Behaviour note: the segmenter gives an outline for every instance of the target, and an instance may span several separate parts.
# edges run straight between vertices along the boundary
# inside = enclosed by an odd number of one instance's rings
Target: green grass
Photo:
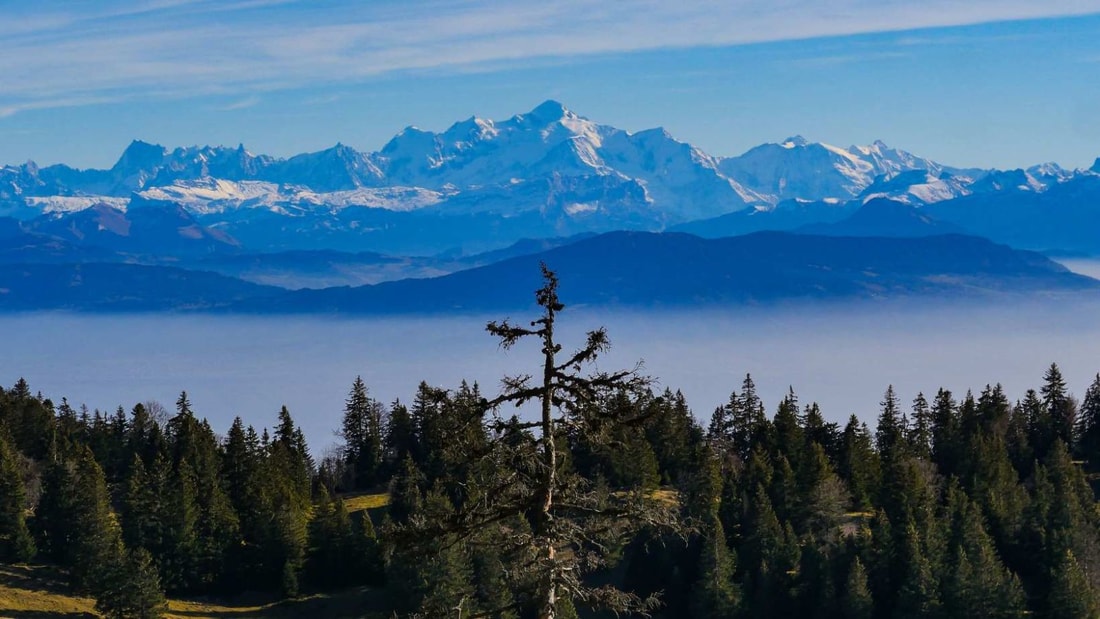
[[[226,600],[169,600],[169,611],[166,616],[173,619],[223,618],[246,619],[288,619],[296,617],[307,617],[314,619],[382,618],[386,616],[384,593],[377,589],[359,587],[329,594],[314,594],[291,600],[273,600],[269,598],[248,596]],[[72,595],[61,573],[50,567],[17,565],[13,566],[0,566],[0,619],[95,618],[94,599]]]
[[[388,493],[366,494],[368,493],[350,493],[341,496],[349,513],[353,513],[365,510],[372,511],[388,506],[390,498]]]

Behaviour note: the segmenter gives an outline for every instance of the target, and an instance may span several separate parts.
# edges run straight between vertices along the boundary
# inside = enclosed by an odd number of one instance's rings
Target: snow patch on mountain
[[[49,214],[58,213],[70,213],[85,210],[97,205],[106,205],[124,212],[129,204],[129,199],[106,196],[55,196],[41,197],[33,196],[26,198],[27,206],[33,208],[37,212]]]
[[[168,186],[152,188],[136,194],[142,198],[151,201],[176,203],[197,215],[209,215],[242,208],[263,208],[284,214],[306,209],[319,211],[328,210],[336,211],[349,207],[378,208],[397,211],[413,210],[438,204],[447,194],[422,188],[398,187],[364,188],[329,192],[316,192],[307,187],[258,181],[242,181],[236,182],[208,178],[190,181],[180,181]]]
[[[927,170],[919,169],[905,171],[892,175],[882,175],[858,197],[864,203],[881,198],[887,198],[895,201],[917,206],[948,200],[958,197],[971,194],[970,185],[972,181],[969,177],[954,175],[948,172],[942,172],[938,175]]]

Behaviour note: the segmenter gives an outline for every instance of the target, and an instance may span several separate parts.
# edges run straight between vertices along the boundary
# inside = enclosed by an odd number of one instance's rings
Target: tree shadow
[[[0,617],[7,619],[46,619],[55,618],[88,619],[96,619],[96,615],[90,613],[75,611],[76,612],[53,611],[18,610],[0,609]]]
[[[381,589],[364,586],[336,592],[310,595],[299,598],[275,601],[257,608],[254,600],[250,601],[238,600],[230,601],[220,600],[216,602],[222,608],[212,609],[206,608],[193,610],[176,608],[171,611],[172,616],[217,619],[276,619],[300,617],[323,617],[327,619],[358,619],[374,617],[388,617],[385,595]]]

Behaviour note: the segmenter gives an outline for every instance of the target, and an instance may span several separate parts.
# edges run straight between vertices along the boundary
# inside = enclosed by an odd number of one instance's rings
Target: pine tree
[[[903,424],[898,399],[891,384],[884,395],[875,436],[876,448],[880,455],[893,453],[899,449],[904,452],[907,429]]]
[[[368,565],[373,549],[367,547],[367,534],[373,540],[373,527],[358,536],[343,500],[330,497],[327,491],[322,490],[318,501],[315,505],[308,529],[308,546],[305,572],[309,581],[316,587],[322,589],[332,589],[368,582],[373,574],[366,573],[374,567]]]
[[[410,457],[420,452],[416,427],[407,407],[399,401],[395,401],[390,408],[390,413],[387,423],[384,436],[384,445],[388,466],[388,470],[392,473],[403,463],[406,457]]]
[[[957,462],[961,455],[962,449],[958,444],[959,424],[957,405],[951,392],[941,388],[937,393],[932,405],[931,415],[932,423],[932,460],[937,466],[941,474],[950,476],[956,472]]]
[[[484,430],[469,435],[477,443],[467,446],[453,439],[440,450],[432,427],[425,423],[417,424],[428,461],[426,475],[429,482],[446,477],[447,471],[436,471],[431,457],[446,450],[467,452],[465,458],[486,463],[468,470],[474,477],[467,486],[477,493],[461,504],[456,515],[420,527],[412,517],[402,529],[403,539],[424,538],[424,529],[466,540],[488,524],[523,517],[531,530],[502,535],[495,543],[524,555],[525,570],[508,570],[518,577],[516,594],[529,600],[538,619],[558,619],[559,600],[622,612],[648,611],[657,603],[608,586],[593,587],[583,579],[585,573],[608,565],[617,555],[613,550],[622,547],[642,525],[676,529],[677,519],[673,507],[647,497],[639,488],[613,493],[605,486],[582,478],[567,466],[570,454],[568,436],[575,434],[614,437],[620,428],[644,424],[645,412],[624,418],[620,408],[600,406],[601,401],[619,391],[638,393],[648,383],[633,371],[585,375],[581,372],[609,347],[605,330],[590,331],[581,349],[562,359],[555,332],[557,315],[565,306],[558,300],[556,275],[543,265],[544,285],[535,295],[543,314],[526,328],[507,322],[490,322],[486,329],[507,349],[531,338],[541,343],[541,373],[537,380],[530,376],[506,377],[501,395],[476,407],[456,407],[470,417],[446,422],[463,427],[482,424]],[[528,402],[539,404],[539,413],[534,421],[523,422],[499,414],[504,404],[522,405]],[[417,409],[431,413],[434,424],[444,421],[435,410],[444,401],[423,390],[412,410],[414,418],[424,418]],[[452,599],[452,609],[462,600]]]
[[[390,558],[387,564],[387,585],[397,610],[404,613],[416,611],[427,617],[465,616],[475,605],[475,593],[472,581],[473,567],[463,540],[451,534],[443,534],[424,540],[424,546],[418,548],[399,543],[389,549]],[[455,512],[447,497],[436,489],[426,493],[422,507],[413,516],[413,520],[439,521],[448,519]]]
[[[180,571],[165,570],[163,576],[168,590],[202,589],[224,583],[233,550],[239,547],[241,542],[239,523],[223,484],[220,445],[208,422],[196,418],[187,395],[184,391],[177,401],[177,413],[168,423],[168,435],[175,486],[180,489],[178,511],[173,517],[177,522],[171,529],[174,538],[173,563]],[[304,484],[309,486],[308,474]]]
[[[1100,604],[1096,593],[1090,585],[1079,563],[1071,550],[1066,550],[1050,575],[1051,583],[1047,598],[1044,616],[1053,619],[1094,619],[1100,615]]]
[[[1035,459],[1041,461],[1047,458],[1055,440],[1056,431],[1054,422],[1050,414],[1050,409],[1044,406],[1037,393],[1033,390],[1028,390],[1023,401],[1019,405],[1028,421],[1028,442],[1032,450]]]
[[[384,412],[381,404],[369,396],[361,377],[357,377],[346,400],[341,435],[345,442],[344,451],[348,478],[348,489],[363,489],[373,487],[380,479],[383,457],[383,418]]]
[[[896,567],[897,593],[893,615],[899,619],[915,619],[937,616],[941,609],[939,585],[933,566],[933,562],[926,554],[920,532],[918,532],[916,523],[910,520],[905,528],[901,539],[895,541],[896,548],[894,554]]]
[[[980,508],[959,491],[960,499],[957,503],[954,526],[955,550],[954,569],[945,588],[945,609],[950,617],[1013,617],[1021,615],[1026,610],[1025,595],[1019,579],[1004,567],[996,553],[992,540],[986,531]]]
[[[843,483],[834,472],[822,446],[812,442],[802,460],[802,465],[797,474],[797,494],[794,523],[796,530],[805,533],[810,533],[821,539],[831,540],[839,529],[840,520],[851,502],[851,498]]]
[[[96,610],[109,619],[156,619],[163,616],[167,609],[167,604],[161,588],[158,574],[150,554],[142,548],[125,554],[119,547],[116,557],[108,567],[104,585],[96,597]]]
[[[75,532],[71,525],[74,501],[76,500],[74,490],[75,478],[71,464],[60,455],[54,443],[51,448],[45,464],[45,470],[42,477],[41,493],[32,528],[41,556],[55,564],[62,564],[67,561],[69,549]]]
[[[26,493],[17,455],[8,439],[6,429],[0,426],[0,562],[26,562],[32,559],[36,551],[34,543],[25,521]]]
[[[847,619],[871,619],[873,610],[873,602],[868,583],[867,573],[860,559],[856,557],[853,561],[848,573],[844,594],[841,600],[842,618]]]
[[[74,486],[74,497],[69,523],[74,533],[67,554],[70,576],[73,586],[79,590],[97,592],[102,585],[103,568],[112,564],[122,546],[121,535],[114,515],[111,509],[104,475],[90,450],[85,448],[79,456],[76,464]]]
[[[1100,373],[1098,373],[1086,392],[1078,414],[1076,434],[1078,438],[1075,451],[1079,458],[1084,460],[1089,471],[1100,471]]]
[[[792,388],[780,404],[774,417],[772,423],[777,451],[785,457],[793,469],[798,470],[801,464],[802,448],[804,444],[804,439],[799,412],[797,397],[796,398]]]
[[[872,445],[871,437],[866,425],[860,423],[853,414],[844,429],[841,441],[839,463],[839,473],[841,478],[847,485],[852,498],[853,507],[859,510],[869,510],[872,506],[872,498],[877,489],[879,477],[879,461]]]
[[[733,579],[735,570],[734,554],[727,546],[725,533],[719,520],[714,514],[702,537],[702,551],[700,555],[698,571],[699,577],[693,589],[692,599],[694,616],[698,619],[720,619],[734,616],[738,603],[737,589]]]
[[[933,425],[932,412],[923,393],[918,393],[912,404],[912,422],[907,438],[915,456],[928,460],[932,458],[932,431]]]
[[[145,549],[151,552],[160,551],[163,547],[165,509],[161,506],[162,498],[167,491],[163,478],[163,460],[158,461],[154,466],[159,467],[155,478],[149,474],[140,456],[135,454],[127,476],[120,512],[123,539],[127,547]]]
[[[1051,426],[1052,440],[1057,439],[1068,445],[1075,445],[1074,434],[1076,407],[1073,400],[1069,397],[1066,384],[1057,365],[1052,363],[1044,375],[1044,385],[1041,390],[1043,408]]]

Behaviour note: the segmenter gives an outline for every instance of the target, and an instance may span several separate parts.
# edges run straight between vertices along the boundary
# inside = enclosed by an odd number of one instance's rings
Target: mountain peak
[[[573,114],[563,104],[555,100],[548,99],[536,107],[525,116],[542,121],[549,122],[553,122],[567,117]]]
[[[167,149],[158,144],[153,144],[135,139],[125,149],[113,168],[118,169],[133,167],[143,168],[147,166],[154,166],[160,163],[167,153]]]
[[[1097,158],[1094,163],[1092,167],[1091,166],[1090,171],[1100,174],[1100,158]]]
[[[780,146],[790,149],[791,148],[807,146],[809,143],[807,139],[800,135],[795,135],[787,138],[780,143]]]

